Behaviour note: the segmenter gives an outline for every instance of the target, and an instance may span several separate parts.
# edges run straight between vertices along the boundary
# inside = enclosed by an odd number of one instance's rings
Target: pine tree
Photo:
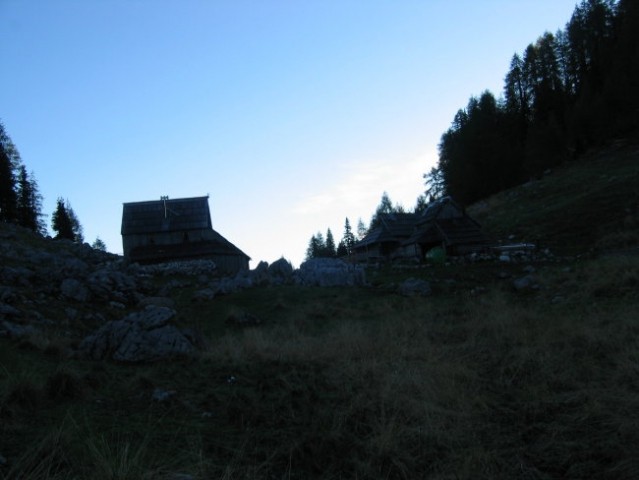
[[[343,244],[347,255],[351,255],[353,247],[355,243],[355,237],[352,231],[350,223],[348,217],[345,219],[344,232],[342,240],[339,244]],[[339,253],[338,251],[338,256],[340,256]]]
[[[28,176],[25,165],[21,165],[18,170],[17,195],[17,223],[22,226],[43,235],[46,231],[46,227],[42,219],[42,197],[39,193],[38,186],[33,173]]]
[[[389,196],[387,192],[383,192],[382,199],[381,197],[380,203],[377,208],[371,219],[370,225],[369,229],[372,230],[379,225],[380,219],[382,214],[387,214],[392,213],[396,211]]]
[[[341,240],[338,245],[337,248],[336,255],[338,258],[345,257],[350,254],[349,253],[346,246],[344,242],[344,240]]]
[[[58,197],[56,208],[52,216],[52,229],[56,234],[55,239],[63,239],[74,240],[74,234],[72,224],[63,199]]]
[[[416,204],[414,210],[415,213],[420,213],[424,211],[425,211],[429,204],[429,201],[426,195],[419,195],[417,199]]]
[[[425,194],[428,198],[437,199],[441,197],[445,194],[445,185],[443,173],[441,169],[436,167],[432,167],[429,173],[424,174],[423,177],[425,180],[426,191]]]
[[[91,245],[93,249],[101,251],[106,252],[107,250],[106,244],[99,238],[101,237],[96,237],[96,238],[92,245]]]
[[[9,222],[15,222],[17,214],[17,198],[15,180],[11,163],[2,143],[0,143],[0,221]]]
[[[84,241],[83,232],[83,228],[80,223],[78,218],[74,211],[67,200],[67,210],[71,223],[74,236],[73,240],[77,243],[83,243]]]
[[[84,242],[82,228],[76,215],[68,201],[65,202],[62,198],[58,198],[56,209],[52,217],[52,228],[56,234],[55,238],[72,240],[78,243]]]
[[[14,173],[15,167],[14,161],[17,152],[6,132],[3,125],[0,121],[0,221],[9,222],[15,222],[17,217],[17,204],[16,181]]]
[[[336,256],[336,247],[334,239],[332,232],[330,228],[328,228],[326,235],[325,245],[324,256],[330,258]]]
[[[361,218],[358,219],[357,230],[357,238],[358,240],[362,240],[367,234],[368,230],[366,226]]]

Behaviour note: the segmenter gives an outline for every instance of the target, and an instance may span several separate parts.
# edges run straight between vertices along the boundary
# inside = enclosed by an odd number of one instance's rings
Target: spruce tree
[[[99,238],[101,237],[96,237],[96,238],[92,245],[91,245],[93,249],[101,251],[106,252],[107,250],[106,244]]]
[[[366,226],[361,218],[358,219],[357,230],[357,238],[358,240],[362,240],[367,234],[368,230]]]
[[[78,218],[68,201],[66,205],[74,236],[73,240],[77,243],[83,243],[84,241],[83,232],[83,228],[80,223]]]
[[[338,245],[337,248],[336,254],[337,258],[346,257],[349,253],[346,246],[344,242],[344,240],[341,240]]]
[[[380,203],[376,209],[375,213],[373,215],[371,220],[369,229],[372,230],[378,226],[381,220],[380,219],[382,214],[387,214],[395,212],[396,210],[393,206],[392,202],[387,192],[383,192],[383,194]]]
[[[312,236],[309,242],[309,245],[307,249],[306,256],[306,260],[308,260],[321,257],[325,248],[324,240],[322,234],[318,232],[317,234]]]
[[[323,256],[331,258],[336,256],[336,247],[334,239],[332,232],[330,228],[327,229],[325,244],[324,254]]]
[[[68,201],[65,202],[62,198],[58,198],[56,209],[52,217],[52,228],[56,234],[55,238],[72,240],[78,243],[84,242],[82,228],[76,215]]]
[[[343,244],[347,255],[351,255],[353,247],[355,243],[355,237],[352,231],[350,223],[348,218],[346,218],[345,221],[343,238],[340,244]],[[338,254],[339,257],[339,251]]]
[[[26,167],[22,164],[18,170],[17,193],[17,223],[22,226],[42,235],[47,230],[42,220],[42,197],[39,193],[37,183],[33,174],[27,174]]]
[[[17,214],[17,199],[15,179],[11,162],[9,156],[5,150],[3,142],[0,142],[0,221],[9,222],[15,222]]]

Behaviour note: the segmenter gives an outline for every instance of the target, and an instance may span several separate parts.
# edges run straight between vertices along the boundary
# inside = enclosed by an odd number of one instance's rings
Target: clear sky
[[[122,253],[120,229],[123,202],[208,195],[214,228],[254,259],[252,266],[262,259],[271,262],[283,256],[299,267],[311,236],[330,227],[338,242],[347,216],[355,229],[359,217],[367,223],[385,190],[393,202],[412,208],[424,189],[422,175],[437,162],[437,144],[459,108],[488,88],[499,98],[511,58],[544,33],[564,28],[575,7],[573,0],[93,0],[0,0],[0,119],[38,181],[49,223],[58,196],[68,199],[83,226],[86,241],[92,243],[98,235],[113,253]]]

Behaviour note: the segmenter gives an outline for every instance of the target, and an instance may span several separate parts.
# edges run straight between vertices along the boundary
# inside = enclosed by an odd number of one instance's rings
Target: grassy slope
[[[619,142],[616,146],[599,151],[591,152],[577,163],[564,165],[542,178],[500,194],[469,208],[469,213],[480,221],[488,231],[497,238],[505,239],[510,235],[561,251],[582,253],[592,248],[622,247],[626,244],[639,244],[639,145]]]
[[[11,463],[0,469],[0,478],[168,479],[178,471],[203,479],[286,478],[532,478],[639,478],[639,330],[636,323],[639,306],[639,258],[612,257],[538,266],[539,291],[515,294],[509,280],[499,280],[499,273],[522,275],[521,265],[483,265],[428,268],[409,273],[435,282],[433,298],[406,298],[394,294],[392,284],[408,274],[395,271],[370,273],[374,287],[365,289],[259,288],[201,303],[193,303],[188,288],[176,296],[180,321],[203,331],[211,346],[200,360],[137,366],[71,360],[49,341],[37,338],[17,344],[0,339],[0,451]],[[615,191],[627,191],[626,179],[638,174],[626,148],[617,156],[608,154],[588,164],[559,170],[526,188],[491,199],[484,208],[493,212],[482,221],[499,235],[518,234],[523,239],[545,239],[544,231],[590,214],[584,206],[599,194],[600,225],[623,223],[622,217],[613,217],[615,194],[601,185],[617,182]],[[603,242],[599,234],[584,240],[588,225],[575,225],[547,242],[580,250]],[[245,311],[262,318],[263,325],[242,329],[226,323],[227,317]],[[168,402],[153,402],[155,388],[176,392]],[[526,223],[512,221],[518,207]],[[584,213],[559,221],[567,211]],[[605,160],[606,173],[595,168]],[[518,204],[507,200],[517,194]]]

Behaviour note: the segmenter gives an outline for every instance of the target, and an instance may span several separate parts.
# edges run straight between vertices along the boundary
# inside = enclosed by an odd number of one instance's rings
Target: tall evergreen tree
[[[56,233],[55,238],[62,239],[74,240],[74,236],[73,227],[64,201],[61,197],[57,199],[56,209],[52,216],[52,230]]]
[[[71,223],[74,235],[74,239],[73,240],[77,243],[84,243],[83,228],[77,216],[71,206],[67,200],[67,210]]]
[[[369,229],[372,230],[378,226],[380,221],[380,215],[385,214],[394,213],[395,209],[389,196],[387,192],[384,191],[379,204],[376,209],[371,219],[370,225]]]
[[[366,235],[368,230],[366,226],[361,218],[358,219],[357,228],[357,238],[358,240],[362,240]]]
[[[0,122],[0,221],[9,222],[15,222],[17,218],[17,194],[15,173],[16,163],[16,156],[19,160],[19,156],[11,140],[4,129],[4,125]]]
[[[348,217],[346,217],[344,227],[344,231],[342,241],[339,243],[344,245],[345,253],[347,255],[351,255],[353,247],[355,243],[355,235],[353,234],[351,226]]]
[[[18,224],[35,232],[42,234],[46,232],[46,227],[42,219],[42,196],[39,194],[38,187],[34,174],[28,175],[25,166],[21,165],[18,171],[18,180],[17,184],[18,188],[17,217]]]
[[[336,247],[334,239],[332,232],[329,227],[326,234],[325,245],[324,256],[331,258],[336,256]]]
[[[96,237],[96,239],[95,240],[91,246],[93,249],[101,251],[106,252],[107,250],[106,244],[104,242],[100,237]]]
[[[309,242],[306,253],[306,260],[323,257],[325,256],[326,248],[326,243],[323,236],[321,232],[319,232],[312,236]]]
[[[436,167],[432,167],[429,173],[424,174],[423,177],[425,180],[426,191],[425,194],[429,199],[437,199],[445,195],[445,183],[443,173],[441,169]],[[419,198],[418,203],[419,205]]]
[[[10,159],[1,142],[0,144],[0,221],[7,222],[14,222],[17,217],[17,203],[16,184],[12,166]]]
[[[57,205],[52,217],[52,230],[57,233],[55,238],[72,240],[78,243],[83,243],[83,235],[82,228],[76,215],[68,201],[65,202],[62,198],[58,198]]]
[[[349,254],[345,244],[343,240],[341,240],[337,246],[336,255],[339,258],[345,257]]]
[[[414,210],[415,213],[420,213],[425,211],[429,204],[429,199],[424,194],[418,196]]]

